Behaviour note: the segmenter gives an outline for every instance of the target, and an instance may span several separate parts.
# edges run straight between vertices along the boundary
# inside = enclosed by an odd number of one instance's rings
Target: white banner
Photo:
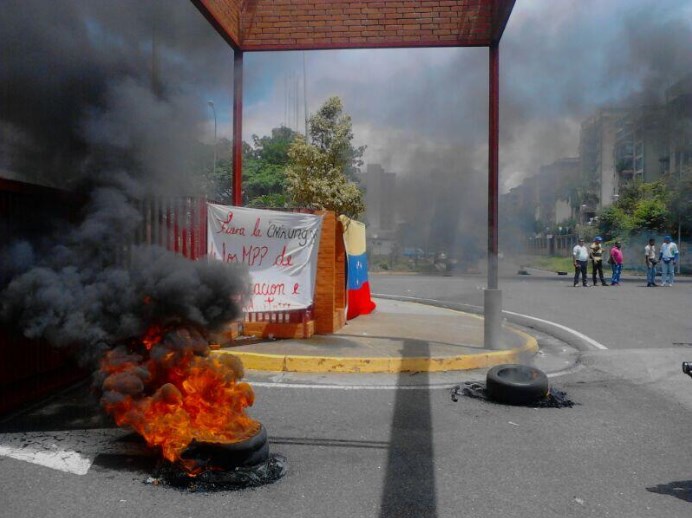
[[[306,308],[313,303],[322,216],[214,204],[208,203],[208,258],[247,265],[252,281],[252,299],[244,309],[249,312],[288,310]]]

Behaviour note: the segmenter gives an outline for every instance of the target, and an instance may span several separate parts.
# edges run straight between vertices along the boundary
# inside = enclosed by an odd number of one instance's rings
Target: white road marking
[[[550,321],[527,315],[504,310],[503,309],[502,313],[516,316],[543,323],[558,328],[579,338],[595,348],[601,350],[607,350],[608,348],[604,345],[594,340],[586,335],[566,326]],[[444,302],[435,299],[406,296],[396,296],[396,299],[383,299],[386,300],[393,300],[404,299],[412,301],[426,302],[430,302],[438,304],[444,304]],[[481,315],[482,313],[483,307],[467,304],[459,304],[477,310],[481,310]],[[448,307],[444,309],[449,309],[455,311],[464,311]],[[378,294],[372,294],[372,296],[376,298]],[[387,295],[383,295],[379,294],[381,296],[390,297]]]
[[[517,316],[538,322],[540,322],[555,327],[572,334],[597,349],[604,350],[608,349],[606,346],[594,340],[586,335],[566,326],[550,321],[522,314],[503,310],[504,313]]]
[[[91,430],[81,430],[9,433],[0,434],[0,455],[61,471],[78,475],[84,475],[88,472],[96,457],[102,453],[139,455],[148,454],[143,444],[117,441],[132,433],[123,429],[93,429]]]

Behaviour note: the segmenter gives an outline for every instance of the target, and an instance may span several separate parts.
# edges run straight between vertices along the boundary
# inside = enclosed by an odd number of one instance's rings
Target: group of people
[[[674,281],[675,273],[675,267],[679,258],[679,251],[677,245],[672,241],[671,236],[665,236],[657,258],[656,253],[655,241],[652,237],[645,247],[644,254],[644,259],[647,272],[647,287],[652,287],[659,286],[655,283],[656,275],[656,265],[660,262],[661,266],[662,286],[672,286]]]
[[[644,257],[647,274],[647,287],[653,287],[658,286],[655,282],[657,272],[656,265],[660,262],[661,266],[662,280],[661,286],[672,286],[674,281],[674,272],[679,256],[677,245],[672,241],[671,236],[666,236],[657,257],[656,252],[655,239],[651,238],[644,250]],[[602,286],[608,286],[605,280],[603,272],[603,257],[606,252],[602,245],[603,240],[600,236],[596,236],[592,244],[587,248],[584,243],[584,239],[580,238],[577,245],[573,249],[573,264],[575,269],[574,280],[574,286],[578,287],[580,275],[583,286],[587,287],[587,267],[590,259],[592,266],[592,284],[597,287],[599,279]],[[619,286],[623,263],[623,255],[620,242],[616,241],[607,254],[612,272],[610,286]]]
[[[603,287],[609,285],[605,280],[603,270],[603,257],[605,250],[602,245],[602,238],[598,235],[587,249],[584,243],[584,239],[580,238],[577,245],[573,248],[573,262],[575,270],[574,281],[574,287],[578,286],[580,273],[583,286],[588,286],[587,281],[587,267],[590,259],[592,263],[592,281],[594,286],[598,286],[598,279]],[[620,285],[620,277],[623,261],[623,256],[620,242],[616,241],[610,251],[608,261],[612,268],[611,285],[616,286]]]

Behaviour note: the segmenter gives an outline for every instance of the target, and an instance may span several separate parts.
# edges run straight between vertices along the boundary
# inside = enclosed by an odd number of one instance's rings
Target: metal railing
[[[578,236],[574,234],[566,235],[552,235],[552,237],[534,237],[528,238],[527,248],[529,253],[540,255],[544,255],[568,257],[571,256],[572,250],[577,243]]]
[[[193,260],[199,260],[207,255],[207,210],[205,198],[189,197],[163,198],[159,197],[145,200],[137,204],[142,217],[142,222],[135,237],[135,243],[158,245]],[[245,322],[291,324],[304,324],[312,319],[313,307],[303,309],[254,312],[245,312],[244,317]],[[271,209],[294,212],[315,212],[307,209]]]
[[[206,255],[207,243],[207,229],[206,202],[205,198],[189,197],[172,197],[168,198],[158,197],[147,199],[138,203],[138,208],[142,216],[142,223],[135,236],[135,243],[140,244],[158,245],[193,260],[197,260]]]

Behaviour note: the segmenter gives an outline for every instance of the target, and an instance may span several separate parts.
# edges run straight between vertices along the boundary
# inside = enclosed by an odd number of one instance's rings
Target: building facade
[[[365,197],[366,211],[365,216],[367,227],[368,247],[374,255],[388,255],[392,250],[396,231],[394,198],[396,186],[396,174],[388,172],[379,164],[368,164],[365,172],[361,174],[359,178],[365,190]]]
[[[618,188],[614,149],[617,138],[618,123],[627,111],[620,109],[601,109],[593,116],[585,120],[581,126],[579,150],[581,163],[581,177],[582,185],[595,197],[584,200],[586,207],[582,210],[594,212],[609,205],[616,199]]]

